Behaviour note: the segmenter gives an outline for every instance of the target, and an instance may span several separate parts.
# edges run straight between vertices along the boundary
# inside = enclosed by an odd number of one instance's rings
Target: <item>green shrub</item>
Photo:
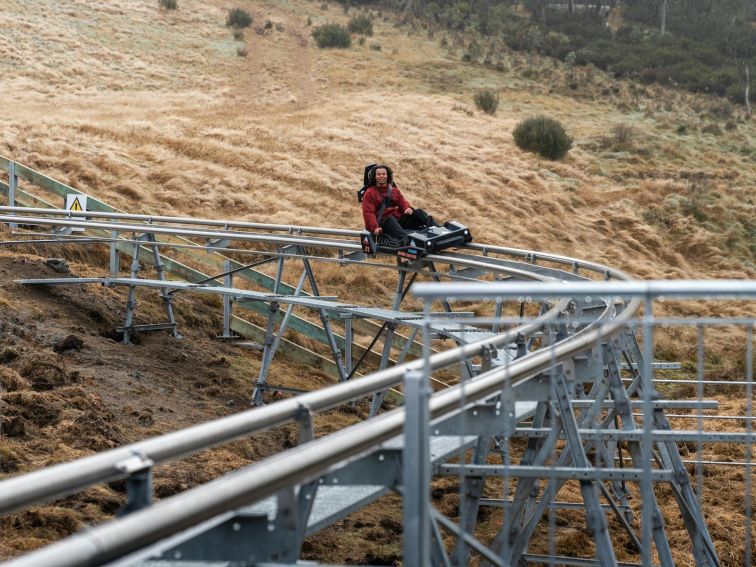
[[[249,27],[252,23],[253,19],[251,15],[243,9],[236,7],[237,8],[230,9],[227,16],[226,25],[228,27],[233,27],[239,29]]]
[[[494,90],[485,88],[487,89],[479,89],[475,90],[473,98],[476,106],[479,110],[492,115],[496,112],[499,102],[499,95]]]
[[[349,32],[345,26],[333,23],[329,23],[317,27],[313,30],[312,34],[319,48],[349,48],[351,45],[351,38]]]
[[[373,26],[372,19],[366,15],[358,15],[351,18],[347,24],[347,28],[349,32],[367,36],[373,36]]]
[[[174,10],[178,9],[178,0],[158,0],[159,7],[168,10]]]
[[[535,152],[546,158],[554,160],[562,158],[572,146],[573,139],[568,136],[559,122],[546,116],[537,116],[525,120],[517,124],[513,134],[516,144],[523,150]]]

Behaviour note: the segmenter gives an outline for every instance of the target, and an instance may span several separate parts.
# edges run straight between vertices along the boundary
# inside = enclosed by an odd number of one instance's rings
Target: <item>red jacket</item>
[[[376,186],[372,186],[364,193],[362,204],[362,210],[365,227],[373,234],[379,226],[376,215],[387,192],[388,186],[382,189]],[[390,216],[400,219],[403,215],[405,210],[411,206],[401,193],[398,188],[392,187],[391,204],[386,206],[383,213],[382,220],[386,219]]]

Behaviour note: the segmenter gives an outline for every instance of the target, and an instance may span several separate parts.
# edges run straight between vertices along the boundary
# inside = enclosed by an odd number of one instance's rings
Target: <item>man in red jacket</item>
[[[437,226],[432,217],[421,209],[413,209],[407,200],[393,183],[393,173],[388,166],[380,164],[374,167],[369,174],[369,179],[372,183],[363,196],[362,209],[365,227],[377,237],[384,233],[401,242],[405,242],[409,231],[423,227]]]

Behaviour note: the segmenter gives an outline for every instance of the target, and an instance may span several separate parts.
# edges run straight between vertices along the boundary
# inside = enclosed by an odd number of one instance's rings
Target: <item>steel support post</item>
[[[485,478],[467,475],[463,478],[460,488],[461,495],[459,528],[461,532],[474,536],[478,513],[480,506],[480,501],[485,485]],[[486,464],[490,446],[490,436],[480,436],[477,441],[472,460],[472,464]],[[454,565],[463,566],[468,565],[469,549],[463,538],[459,538],[454,551]]]
[[[291,487],[279,492],[276,520],[275,519],[276,530],[285,530],[288,535],[283,541],[288,541],[284,549],[278,551],[275,561],[296,563],[301,553],[301,547],[306,536],[307,526],[314,501],[318,483],[318,479],[295,487]],[[299,425],[299,437],[298,441],[300,445],[311,441],[314,437],[312,413],[306,406],[300,405],[297,415],[297,421]]]
[[[500,333],[500,320],[502,316],[503,306],[504,302],[502,298],[495,298],[495,304],[494,321],[492,325],[492,332],[496,334]],[[494,277],[494,282],[500,282],[501,280],[499,274]],[[522,319],[522,313],[521,316]]]
[[[117,242],[119,235],[118,231],[111,231],[111,241],[109,246],[110,250],[109,257],[109,265],[111,277],[118,277],[120,272],[120,253],[117,247]]]
[[[269,305],[268,317],[264,342],[264,348],[261,360],[260,372],[253,390],[251,405],[255,406],[259,406],[263,404],[262,395],[263,390],[262,386],[266,385],[268,368],[272,360],[274,352],[275,335],[274,331],[275,325],[275,319],[279,309],[279,304],[272,300]],[[276,274],[272,290],[274,294],[278,294],[283,273],[284,259],[279,248],[277,263]]]
[[[166,287],[160,289],[160,297],[162,298],[165,312],[169,323],[172,327],[172,335],[176,338],[182,338],[178,332],[172,303],[173,295],[171,291]],[[148,232],[146,239],[151,245],[153,255],[154,265],[159,280],[166,281],[165,275],[165,271],[158,245],[154,234]]]
[[[501,557],[507,557],[511,555],[511,547],[514,543],[524,522],[538,495],[539,481],[533,477],[518,480],[510,508],[506,506],[503,511],[502,526],[493,541],[491,547]],[[521,460],[521,465],[530,466],[542,466],[550,455],[557,440],[561,429],[558,423],[550,423],[550,434],[544,439],[529,439]],[[543,428],[548,415],[552,422],[559,419],[549,409],[548,402],[539,402],[535,411],[532,424],[533,428]],[[504,464],[506,465],[506,454],[504,454]],[[504,495],[506,497],[507,486]]]
[[[387,326],[387,332],[385,338],[379,369],[382,370],[387,367],[391,350],[393,346],[396,325],[390,322]],[[374,393],[371,402],[371,406],[369,415],[372,417],[378,413],[387,393],[387,388]]]
[[[465,381],[476,375],[473,371],[471,362],[469,360],[465,360],[461,362],[460,369],[460,375],[462,380]],[[429,268],[432,280],[436,282],[441,282],[440,278],[437,274],[435,266],[433,262],[426,262],[426,264]],[[444,299],[441,301],[444,311],[448,313],[452,313],[453,309],[448,301]],[[462,346],[462,344],[459,340],[455,340],[457,346]],[[396,310],[399,307],[395,307]]]
[[[120,462],[116,463],[115,468],[121,472],[129,475],[126,482],[127,492],[127,501],[124,507],[118,512],[117,516],[123,516],[135,511],[145,508],[151,505],[152,501],[152,469],[154,462],[150,459],[139,453],[135,453]]]
[[[430,461],[429,434],[429,413],[428,402],[431,392],[425,372],[407,371],[404,377],[405,405],[404,445],[402,462],[403,474],[404,565],[422,567],[430,566],[430,538],[431,532],[429,508],[430,504]]]
[[[330,317],[325,309],[320,309],[319,312],[321,321],[323,325],[332,354],[333,359],[336,365],[339,376],[339,382],[346,381],[348,374],[344,369],[342,362],[340,350],[330,324]],[[303,261],[305,270],[310,283],[312,293],[315,297],[320,295],[314,274],[308,259],[304,255],[304,251],[299,249],[303,256]]]
[[[344,368],[348,376],[352,373],[353,367],[353,343],[354,339],[353,328],[353,319],[351,315],[346,315],[344,318],[345,335],[344,339],[345,343],[344,362]]]
[[[641,557],[644,567],[651,567],[651,542],[653,526],[653,518],[650,503],[654,496],[651,475],[652,445],[652,437],[651,432],[653,427],[652,416],[653,369],[652,365],[653,355],[653,332],[654,328],[653,313],[653,304],[651,295],[647,294],[644,301],[642,324],[643,336],[643,352],[642,357],[638,362],[642,365],[641,382],[641,394],[643,405],[643,441],[641,445],[641,454],[643,473],[640,481],[641,503],[641,538],[642,544]]]
[[[661,467],[675,471],[677,482],[670,484],[679,506],[683,520],[691,538],[694,559],[698,567],[717,567],[720,563],[714,545],[704,520],[703,514],[678,448],[676,442],[659,442],[658,451]],[[639,366],[647,370],[649,366],[645,360],[644,355],[651,357],[652,353],[643,353],[634,334],[629,329],[624,331],[622,338],[625,357],[629,365]],[[646,415],[644,412],[644,422],[650,422],[652,428],[663,430],[672,430],[663,410],[657,408],[651,411],[651,419],[645,419]],[[659,396],[651,380],[635,380],[640,395],[646,398],[647,391],[650,402]],[[659,520],[652,519],[652,525],[657,525],[662,518],[659,514]]]
[[[553,394],[557,401],[569,450],[574,464],[582,468],[587,468],[591,466],[579,434],[577,421],[570,405],[569,382],[574,380],[574,365],[570,363],[564,363],[561,372],[557,371],[552,382]],[[593,535],[596,545],[596,558],[603,567],[613,567],[617,563],[608,529],[608,523],[600,504],[600,493],[597,485],[599,481],[580,480],[580,485],[586,510],[586,522],[589,530]]]
[[[123,508],[119,511],[118,516],[123,516],[133,512],[147,507],[152,504],[152,469],[150,468],[133,474],[126,480],[127,496],[127,501]]]
[[[8,174],[9,178],[8,187],[8,207],[16,207],[16,192],[17,186],[16,163],[12,161],[9,161],[8,166]],[[9,228],[12,230],[19,228],[17,223],[9,223]]]
[[[261,359],[260,372],[253,391],[252,400],[252,405],[259,406],[263,404],[262,396],[263,388],[267,381],[267,377],[268,369],[273,357],[274,352],[275,336],[274,330],[275,322],[275,318],[279,308],[279,303],[271,301],[269,306],[269,310],[264,343],[264,347]]]
[[[620,422],[623,430],[633,430],[637,429],[629,398],[622,381],[621,372],[621,362],[618,354],[624,347],[622,339],[616,338],[604,346],[604,362],[607,369],[607,375],[612,387],[612,397],[614,401],[614,408],[605,418],[602,423],[602,427],[609,427],[613,423]],[[652,521],[652,535],[657,551],[660,564],[664,567],[670,567],[674,565],[669,543],[664,526],[663,517],[654,493],[652,492],[651,499],[642,505],[651,507]],[[629,507],[627,491],[623,483],[614,482],[613,487],[615,497],[619,497],[625,510],[624,521],[617,510],[618,516],[640,553],[643,545],[632,530],[628,523],[632,518],[628,511]],[[650,463],[644,464],[641,446],[639,442],[628,441],[627,445],[635,468],[641,469],[645,466],[650,467]],[[612,453],[609,457],[613,460],[616,454]],[[628,365],[633,369],[633,364]]]
[[[232,304],[232,296],[224,294],[223,297],[223,332],[222,337],[227,339],[235,337],[231,330]],[[233,287],[233,278],[231,260],[227,259],[224,262],[224,287],[230,288]]]
[[[385,326],[388,328],[384,341],[384,345],[380,362],[379,371],[387,367],[391,350],[393,346],[396,324],[389,323]],[[406,280],[406,272],[401,270],[398,273],[398,278],[393,301],[392,308],[394,311],[398,311],[406,291],[404,285]],[[374,393],[371,400],[371,406],[369,416],[372,417],[378,413],[387,393],[388,389],[384,389]],[[397,257],[397,265],[401,266],[401,260]],[[413,276],[412,281],[415,281]]]
[[[125,346],[131,344],[130,340],[130,336],[134,318],[134,313],[136,306],[136,291],[137,285],[130,285],[127,297],[126,312],[123,328],[123,337],[122,341]],[[139,260],[139,256],[141,248],[141,244],[137,236],[134,235],[135,242],[130,271],[130,278],[136,279],[140,270]]]

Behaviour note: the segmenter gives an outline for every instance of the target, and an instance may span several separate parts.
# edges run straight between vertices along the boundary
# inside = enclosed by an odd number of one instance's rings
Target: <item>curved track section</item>
[[[287,328],[307,329],[325,345],[338,384],[164,436],[0,482],[0,512],[6,513],[118,478],[130,478],[129,515],[13,561],[10,565],[167,565],[294,564],[305,538],[393,490],[405,495],[405,537],[430,542],[404,558],[408,564],[464,565],[474,554],[479,562],[505,566],[535,559],[527,553],[539,522],[562,485],[570,479],[579,479],[588,530],[593,534],[595,563],[607,566],[617,564],[607,514],[613,514],[642,557],[651,540],[663,565],[672,560],[663,524],[648,525],[647,518],[661,516],[652,492],[644,492],[643,534],[627,518],[632,514],[627,486],[648,455],[638,441],[627,443],[635,469],[615,468],[619,447],[610,437],[581,437],[584,429],[609,430],[619,423],[636,431],[633,409],[644,388],[639,370],[645,359],[627,323],[638,310],[639,300],[619,301],[610,296],[560,298],[528,306],[525,296],[514,302],[498,301],[483,324],[470,313],[455,311],[452,300],[441,300],[441,311],[406,312],[401,305],[417,276],[428,281],[523,281],[556,283],[628,278],[621,272],[590,262],[533,251],[474,244],[457,251],[428,256],[415,263],[381,261],[362,255],[356,231],[183,218],[2,207],[0,222],[21,227],[14,242],[64,242],[68,245],[107,244],[114,259],[109,276],[87,279],[67,278],[23,281],[30,285],[97,284],[128,287],[123,339],[140,330],[134,325],[133,298],[138,288],[158,288],[165,303],[167,323],[151,326],[177,332],[171,301],[176,293],[215,293],[225,298],[224,331],[231,330],[231,304],[251,306],[266,318],[262,367],[251,400],[261,406],[268,368]],[[150,472],[155,465],[293,420],[300,423],[300,445],[225,477],[149,506]],[[383,308],[338,300],[319,286],[317,264],[322,262],[393,271],[398,281],[391,306]],[[689,524],[696,562],[715,566],[718,561],[673,442],[664,446],[660,473],[641,480],[669,483]],[[313,440],[311,414],[365,397],[372,396],[372,418],[331,435]],[[514,483],[503,525],[493,539],[483,542],[476,530],[487,477]],[[415,495],[426,491],[429,475],[458,476],[461,496],[459,522],[452,522]],[[355,380],[359,366],[352,361],[355,326],[375,340],[360,352],[379,369]],[[440,369],[459,369],[455,386],[437,379],[432,397],[422,386],[409,394],[421,371],[430,381]],[[379,414],[387,391],[404,382],[408,405]],[[530,437],[516,465],[509,445],[523,423],[540,435]],[[130,278],[113,273],[119,250],[132,256]],[[157,277],[139,279],[140,259],[148,252]],[[213,277],[197,271],[198,256],[214,256],[206,265],[223,266]],[[285,267],[302,264],[297,285],[284,283]],[[583,559],[551,556],[536,561],[582,565]],[[244,266],[221,254],[247,255],[262,259]],[[656,405],[652,417],[660,428],[666,424],[662,405]],[[488,468],[494,454],[501,454],[502,466],[497,473]],[[458,346],[431,353],[445,344],[437,339],[451,339]],[[441,529],[453,536],[453,548],[444,543]],[[167,274],[189,276],[182,282],[167,279]],[[234,286],[231,277],[244,277],[245,286]],[[85,228],[86,236],[72,235],[71,228]],[[166,255],[189,255],[186,264]],[[310,313],[296,319],[294,307]],[[257,270],[267,262],[273,274]],[[382,336],[382,351],[371,351]],[[406,356],[426,355],[404,363]]]

